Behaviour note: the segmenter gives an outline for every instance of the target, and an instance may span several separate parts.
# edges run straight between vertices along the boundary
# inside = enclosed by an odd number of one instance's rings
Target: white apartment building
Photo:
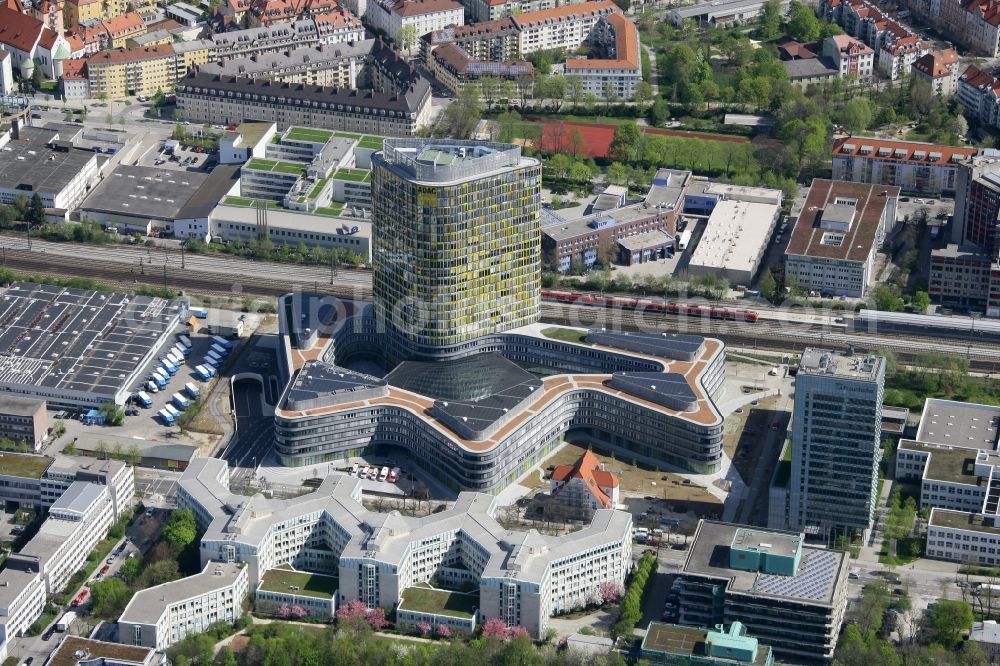
[[[832,150],[832,176],[833,180],[896,186],[905,191],[949,196],[955,193],[959,165],[973,157],[978,150],[973,147],[955,147],[916,142],[896,141],[871,137],[852,136],[835,139]]]
[[[927,82],[934,94],[944,96],[956,94],[959,74],[959,56],[954,47],[925,54],[919,58],[913,63],[911,73],[916,77]]]
[[[888,41],[881,45],[878,52],[877,67],[880,74],[884,77],[892,80],[896,80],[910,71],[913,64],[920,58],[930,52],[930,45],[926,42],[920,40],[918,36],[910,34],[892,41]]]
[[[974,65],[970,65],[959,78],[956,89],[956,97],[961,104],[967,116],[985,125],[993,127],[1000,127],[1000,80],[980,69]]]
[[[44,609],[46,598],[45,582],[39,572],[40,564],[37,559],[13,554],[4,561],[4,568],[0,575],[0,657],[7,658],[10,641],[16,637],[22,635],[41,615]]]
[[[270,53],[279,53],[305,47],[331,46],[336,44],[355,43],[365,40],[365,30],[360,20],[345,8],[336,11],[300,17],[294,20],[274,22],[262,27],[217,33],[212,35],[209,62],[224,61],[234,58],[247,57]]]
[[[826,38],[823,43],[822,53],[824,57],[831,59],[838,71],[841,78],[854,77],[860,80],[869,80],[873,75],[875,54],[874,50],[859,40],[846,35],[837,35]]]
[[[786,275],[794,276],[800,287],[828,294],[862,297],[873,280],[876,253],[895,226],[896,210],[900,189],[894,186],[872,185],[814,178],[803,207],[795,223],[785,255]]]
[[[249,592],[248,567],[243,564],[209,561],[201,573],[139,591],[134,595],[118,620],[118,638],[120,643],[151,648],[161,651],[190,635],[203,632],[215,622],[235,622],[244,612],[244,602]]]
[[[585,94],[591,94],[603,99],[610,89],[618,99],[629,100],[634,96],[636,87],[642,79],[639,33],[632,20],[619,13],[612,13],[599,19],[588,37],[593,53],[588,59],[568,58],[565,63],[565,74],[578,76]]]
[[[1000,564],[1000,460],[997,437],[1000,432],[1000,407],[933,399],[927,399],[915,440],[902,440],[897,451],[896,478],[920,482],[920,508],[931,508],[926,549],[926,556],[945,560],[989,566]]]
[[[370,26],[387,34],[397,45],[402,50],[410,51],[419,45],[419,38],[427,33],[453,26],[462,26],[465,22],[465,10],[463,5],[453,0],[375,0],[369,5],[366,20]],[[406,44],[401,44],[400,31],[406,26],[413,26],[412,41]]]
[[[1000,4],[995,0],[973,0],[969,2],[962,3],[965,21],[964,32],[961,36],[961,40],[966,48],[978,54],[983,54],[989,57],[996,57],[1000,51]]]
[[[549,615],[572,608],[607,581],[622,583],[631,564],[631,517],[625,512],[597,510],[590,526],[561,538],[505,530],[494,520],[495,498],[483,494],[463,492],[450,510],[420,518],[370,512],[361,505],[361,484],[355,479],[339,475],[328,476],[316,491],[293,500],[269,500],[260,495],[249,497],[231,494],[228,488],[228,466],[220,459],[194,459],[179,482],[179,505],[192,509],[204,533],[200,549],[203,563],[219,560],[245,563],[251,585],[255,587],[266,570],[283,565],[319,573],[340,573],[339,604],[359,598],[371,607],[395,608],[405,589],[435,577],[446,582],[479,584],[482,618],[501,617],[509,625],[524,625],[533,636],[544,635]]]
[[[600,19],[613,13],[620,13],[620,9],[610,0],[596,0],[591,2],[562,6],[544,10],[515,15],[512,19],[519,29],[520,52],[522,56],[538,51],[556,49],[574,50],[586,41]]]
[[[89,482],[75,481],[49,509],[49,518],[43,523],[38,532],[21,551],[22,555],[37,557],[42,563],[42,573],[48,594],[54,594],[61,590],[68,580],[82,565],[90,552],[105,535],[112,524],[114,513],[112,500],[106,487]]]

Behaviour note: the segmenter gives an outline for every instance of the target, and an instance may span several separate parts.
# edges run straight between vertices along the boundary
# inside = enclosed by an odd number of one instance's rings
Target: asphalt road
[[[261,401],[262,391],[260,384],[254,380],[240,380],[234,383],[233,395],[236,413],[236,432],[232,440],[220,456],[229,462],[233,483],[237,484],[253,477],[258,466],[270,451],[273,445],[273,417],[264,414]]]

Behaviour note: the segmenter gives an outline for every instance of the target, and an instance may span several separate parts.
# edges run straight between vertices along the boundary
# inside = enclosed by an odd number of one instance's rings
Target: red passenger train
[[[751,311],[722,308],[687,305],[623,297],[600,296],[591,294],[543,289],[541,293],[543,299],[567,303],[574,303],[601,307],[631,310],[640,310],[670,314],[734,321],[754,322],[758,321],[758,313]]]

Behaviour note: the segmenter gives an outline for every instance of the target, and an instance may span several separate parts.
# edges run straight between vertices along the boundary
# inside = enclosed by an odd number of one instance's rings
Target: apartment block
[[[209,38],[212,42],[211,61],[225,61],[235,58],[246,58],[266,54],[278,54],[295,49],[361,42],[365,40],[364,28],[358,18],[344,8],[337,12],[297,18],[289,21],[274,22],[262,27],[218,32]]]
[[[828,294],[860,298],[874,281],[875,259],[878,250],[895,227],[897,206],[900,187],[888,185],[873,185],[833,180],[813,179],[804,205],[794,225],[785,254],[786,275],[794,276],[800,287]]]
[[[11,396],[0,396],[0,438],[4,438],[19,444],[27,444],[32,450],[37,451],[43,441],[48,434],[48,422],[45,401],[20,398]]]
[[[421,36],[422,60],[429,63],[429,55],[432,49],[443,44],[454,44],[475,60],[499,62],[510,62],[520,59],[519,27],[511,17],[462,26],[453,26]]]
[[[860,136],[835,138],[832,150],[832,180],[895,186],[906,192],[951,196],[956,193],[959,165],[972,159],[978,153],[975,147],[952,147],[926,143],[899,141]]]
[[[371,27],[384,33],[402,49],[408,51],[419,45],[417,40],[425,34],[452,26],[462,26],[465,22],[465,10],[462,4],[454,0],[373,0],[368,6],[366,21]],[[413,43],[400,44],[400,31],[405,27],[412,27]]]
[[[957,90],[960,64],[957,51],[952,48],[926,53],[913,63],[911,70],[912,75],[927,82],[934,94],[945,96],[955,94]]]
[[[822,55],[832,61],[837,69],[841,78],[854,77],[860,80],[868,80],[873,76],[875,54],[874,50],[859,40],[846,35],[838,35],[826,38],[823,43]]]
[[[201,573],[139,591],[134,595],[118,620],[118,639],[120,643],[151,648],[161,651],[191,635],[202,633],[215,622],[233,623],[245,613],[244,602],[250,593],[248,567],[241,563],[208,561]]]
[[[521,56],[542,50],[560,49],[573,50],[585,42],[602,17],[615,13],[620,13],[620,9],[610,0],[594,0],[580,4],[567,5],[539,11],[517,14],[512,19],[519,29],[520,50]]]
[[[299,47],[280,52],[270,52],[231,58],[224,61],[205,64],[198,69],[202,73],[224,76],[241,76],[255,78],[269,78],[276,82],[291,83],[349,89],[359,87],[359,80],[363,75],[366,59],[375,40],[364,40],[358,43]]]
[[[606,98],[611,94],[617,99],[628,100],[634,96],[636,87],[642,80],[639,33],[633,21],[619,13],[613,13],[601,18],[594,27],[588,38],[592,54],[586,59],[568,58],[565,63],[565,75],[579,77],[584,93]]]
[[[749,634],[770,647],[775,659],[796,663],[831,663],[847,605],[849,558],[846,553],[807,545],[802,533],[760,529],[716,521],[700,520],[686,559],[678,574],[681,584],[679,604],[679,625],[708,628],[740,622]]]
[[[569,609],[599,588],[604,580],[622,584],[631,562],[631,517],[625,512],[599,510],[588,527],[560,538],[505,530],[494,520],[495,498],[483,494],[461,493],[451,509],[422,518],[371,512],[361,504],[361,482],[338,474],[326,477],[316,491],[290,501],[232,495],[228,488],[228,468],[223,460],[195,459],[179,481],[179,504],[192,509],[204,534],[200,545],[207,572],[220,560],[243,564],[253,587],[269,569],[287,564],[306,572],[339,573],[338,603],[359,599],[371,607],[395,608],[404,598],[405,590],[436,577],[446,587],[474,584],[480,590],[480,616],[502,618],[509,626],[522,625],[534,636],[544,635],[550,614]],[[141,599],[137,595],[118,624],[136,624],[130,614]],[[159,604],[153,603],[145,622],[161,613]],[[128,627],[119,639],[132,643]]]
[[[474,59],[461,47],[453,43],[447,42],[432,48],[426,62],[428,68],[439,82],[456,94],[469,82],[476,82],[486,77],[509,81],[516,81],[520,79],[534,79],[534,69],[531,63],[526,61],[508,62],[496,62]]]
[[[823,538],[829,544],[835,536],[864,537],[870,527],[877,503],[878,470],[881,459],[881,415],[885,376],[885,358],[878,356],[839,353],[808,347],[803,353],[797,376],[793,418],[789,527]]]

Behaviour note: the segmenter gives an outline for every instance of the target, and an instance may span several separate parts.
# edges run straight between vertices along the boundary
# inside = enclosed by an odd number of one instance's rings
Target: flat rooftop
[[[996,451],[998,447],[998,433],[1000,433],[1000,407],[929,398],[925,403],[916,438],[920,442],[932,443],[978,450]]]
[[[337,592],[339,581],[337,577],[297,571],[285,568],[274,568],[263,573],[259,589],[267,591],[326,599],[331,599]]]
[[[318,143],[324,144],[334,136],[334,132],[330,130],[303,127],[299,126],[292,126],[286,132],[282,138],[287,140]]]
[[[759,550],[792,558],[797,552],[802,540],[801,535],[759,529],[741,528],[736,531],[732,546],[741,549]]]
[[[337,366],[327,364],[317,361],[307,361],[302,367],[286,394],[286,404],[288,409],[303,409],[300,405],[305,404],[313,408],[319,404],[335,404],[336,400],[351,400],[360,391],[379,388],[387,385],[385,380]]]
[[[73,147],[66,150],[54,150],[47,145],[58,133],[54,131],[28,128],[21,130],[21,138],[9,141],[0,151],[0,189],[22,190],[29,194],[33,192],[58,194],[93,160],[97,160],[97,154],[92,151]]]
[[[384,142],[381,160],[391,168],[410,180],[437,184],[457,182],[476,179],[511,168],[539,164],[534,158],[521,157],[521,147],[514,144],[449,139],[391,138]]]
[[[871,252],[883,214],[891,203],[894,207],[901,189],[896,186],[813,179],[804,205],[794,225],[786,252],[786,256],[796,255],[863,262],[867,260]],[[838,231],[820,226],[827,207],[847,200],[853,200],[855,211],[850,229],[846,231]]]
[[[805,545],[802,549],[803,555],[795,576],[785,576],[733,569],[729,565],[729,549],[738,532],[745,529],[742,525],[703,520],[699,525],[682,570],[682,574],[694,574],[729,580],[727,591],[762,597],[789,599],[802,603],[821,605],[831,605],[838,584],[843,584],[846,577],[847,553]],[[786,533],[766,530],[754,530],[775,539]]]
[[[801,356],[799,372],[810,375],[823,375],[829,377],[876,381],[885,363],[884,357],[871,354],[848,355],[843,352],[813,348],[806,348]]]
[[[267,219],[269,230],[279,229],[342,236],[346,239],[352,237],[367,240],[371,238],[371,222],[349,218],[330,217],[282,209],[268,209],[267,211]],[[221,224],[230,223],[246,225],[256,225],[257,209],[246,206],[219,204],[211,213],[211,221]],[[359,247],[357,251],[361,254],[365,248]],[[272,233],[272,240],[276,239]]]
[[[983,479],[975,474],[975,464],[978,451],[972,448],[959,448],[942,445],[928,444],[910,440],[903,440],[900,444],[900,450],[908,450],[925,452],[930,454],[930,460],[926,468],[925,477],[934,480],[980,486],[984,483]]]
[[[66,490],[53,504],[50,508],[50,513],[56,513],[60,512],[74,514],[82,517],[90,508],[105,492],[105,487],[99,484],[82,481],[73,481]]]
[[[156,219],[171,220],[176,219],[181,211],[209,178],[209,174],[154,167],[119,165],[111,174],[104,178],[83,203],[82,210]]]
[[[978,513],[954,511],[935,508],[931,511],[930,526],[943,527],[996,534],[1000,534],[1000,527],[985,524],[982,515]]]
[[[655,622],[651,622],[642,643],[641,650],[688,657],[708,657],[707,637],[709,632],[705,629]],[[753,662],[721,661],[711,662],[721,664],[727,663],[738,664],[747,664],[751,666],[766,666],[771,650],[765,645],[759,645]]]
[[[699,241],[689,260],[689,265],[724,270],[751,272],[756,268],[759,250],[769,242],[772,229],[781,208],[776,204],[742,201],[729,198],[716,204]]]
[[[0,395],[0,414],[21,416],[24,417],[33,416],[39,409],[45,407],[45,401],[27,398]]]
[[[115,292],[103,292],[21,282],[12,284],[0,297],[0,322],[5,322],[0,334],[0,387],[20,387],[19,392],[30,394],[34,387],[105,396],[109,399],[129,381],[178,321],[181,302]]]
[[[646,220],[664,211],[641,204],[631,204],[622,207],[591,214],[586,216],[570,220],[563,218],[556,211],[543,225],[542,230],[545,235],[557,241],[578,237],[578,236],[595,234],[600,227],[623,225],[642,220]]]
[[[153,649],[133,646],[117,643],[98,641],[72,635],[65,635],[57,648],[51,654],[45,666],[77,666],[83,661],[89,662],[100,659],[104,659],[118,663],[128,663],[141,664],[151,660],[155,653]]]
[[[22,454],[3,451],[0,455],[0,475],[12,476],[39,479],[52,463],[53,459],[45,456]]]
[[[427,587],[418,586],[407,588],[403,591],[403,598],[398,609],[446,616],[472,619],[479,605],[479,594],[468,594],[443,590],[431,589]]]
[[[724,15],[745,9],[759,6],[764,4],[764,0],[714,0],[712,1],[675,9],[672,10],[674,14],[682,18],[693,18],[710,14],[720,14]]]

